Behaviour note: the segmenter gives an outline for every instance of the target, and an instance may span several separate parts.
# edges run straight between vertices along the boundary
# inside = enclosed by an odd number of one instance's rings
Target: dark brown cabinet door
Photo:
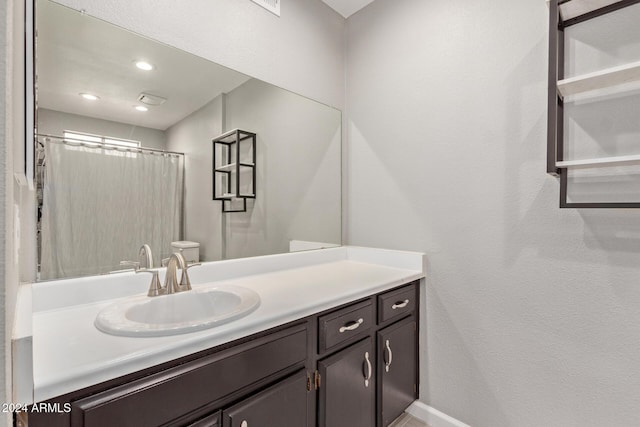
[[[223,412],[224,427],[306,427],[308,418],[307,409],[307,375],[305,371],[301,371],[291,377],[237,404]]]
[[[380,390],[379,397],[379,402],[381,425],[386,427],[406,409],[416,398],[417,345],[416,334],[416,321],[411,318],[389,326],[378,333],[378,377]]]
[[[374,425],[375,387],[375,360],[371,338],[367,338],[323,360],[318,363],[320,376],[319,417],[319,427],[370,427]]]

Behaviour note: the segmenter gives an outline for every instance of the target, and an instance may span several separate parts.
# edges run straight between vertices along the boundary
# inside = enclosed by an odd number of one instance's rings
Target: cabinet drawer
[[[285,369],[305,362],[307,357],[307,336],[306,325],[300,325],[237,346],[132,382],[88,397],[72,403],[72,426],[98,427],[156,425],[162,425],[184,415],[213,403],[229,394],[249,387],[254,383]]]
[[[319,317],[319,351],[321,352],[349,339],[359,336],[370,328],[374,324],[373,307],[370,300],[346,307],[323,316]]]
[[[221,420],[221,412],[217,412],[214,414],[206,417],[189,425],[188,427],[222,427]]]
[[[306,427],[308,418],[307,409],[307,376],[305,371],[301,371],[296,374],[224,411],[224,427]]]
[[[398,318],[409,313],[413,312],[416,306],[417,292],[416,282],[411,283],[413,284],[386,293],[378,296],[378,322],[382,323],[394,318]]]

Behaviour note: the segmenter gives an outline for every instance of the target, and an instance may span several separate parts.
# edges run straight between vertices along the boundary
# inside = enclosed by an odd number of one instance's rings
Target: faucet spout
[[[148,244],[144,244],[139,251],[138,259],[140,268],[144,268],[148,269],[153,268],[153,258],[151,249]]]
[[[185,291],[192,290],[187,272],[187,264],[181,253],[175,252],[170,257],[167,264],[167,269],[165,279],[164,287],[166,291],[166,294],[170,294]],[[179,283],[177,279],[177,271],[178,267],[181,271],[181,278]]]

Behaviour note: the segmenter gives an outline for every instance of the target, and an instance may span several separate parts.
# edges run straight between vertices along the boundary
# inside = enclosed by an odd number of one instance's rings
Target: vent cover
[[[160,96],[146,93],[142,93],[138,96],[137,100],[147,105],[156,106],[163,104],[166,100],[167,99]]]
[[[280,16],[280,6],[281,0],[251,0],[255,3],[259,5],[278,16]]]

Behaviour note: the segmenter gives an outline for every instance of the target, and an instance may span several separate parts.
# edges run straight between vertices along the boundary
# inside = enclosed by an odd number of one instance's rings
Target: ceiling
[[[374,1],[375,0],[323,0],[324,4],[325,3],[342,15],[343,17],[347,18],[358,11]]]
[[[37,5],[37,93],[38,107],[107,120],[164,130],[201,108],[221,93],[229,92],[249,79],[247,76],[185,52],[140,36],[116,26],[46,0]],[[141,105],[136,99],[143,92],[168,99],[160,106],[149,106],[147,112],[135,111],[134,106]],[[143,59],[156,66],[153,71],[143,71],[136,68],[134,62]],[[85,101],[79,93],[93,93],[101,98],[97,101]]]

